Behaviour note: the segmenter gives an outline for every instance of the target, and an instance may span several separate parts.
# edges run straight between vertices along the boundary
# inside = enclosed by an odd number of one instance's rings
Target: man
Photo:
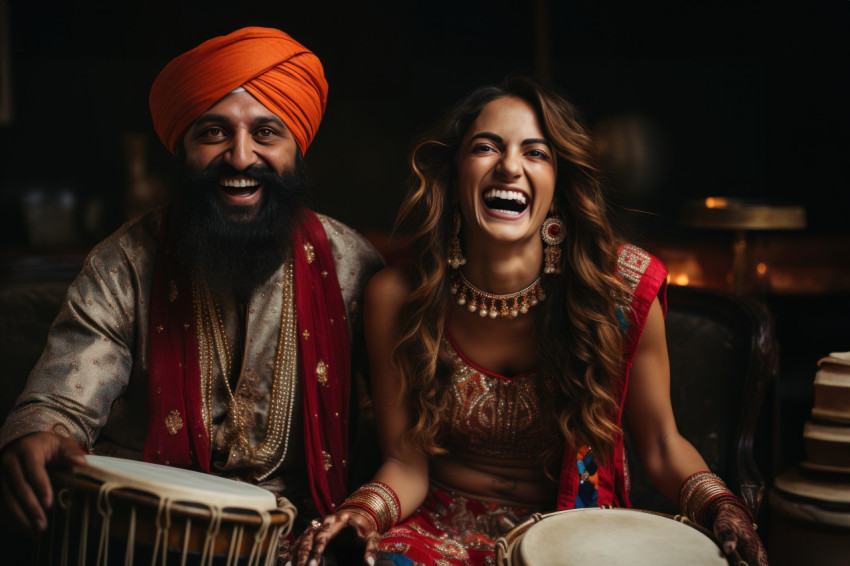
[[[210,40],[173,60],[156,78],[149,98],[155,130],[166,147],[184,161],[185,176],[176,202],[126,224],[92,251],[81,273],[71,285],[44,352],[0,432],[2,450],[2,504],[20,525],[38,531],[46,529],[46,511],[54,502],[45,467],[55,465],[84,465],[81,450],[191,468],[252,482],[290,499],[307,519],[330,512],[345,496],[350,393],[350,337],[356,326],[357,303],[366,279],[383,264],[377,252],[355,231],[305,208],[302,158],[314,136],[325,108],[327,89],[320,60],[285,33],[267,28],[247,28]]]

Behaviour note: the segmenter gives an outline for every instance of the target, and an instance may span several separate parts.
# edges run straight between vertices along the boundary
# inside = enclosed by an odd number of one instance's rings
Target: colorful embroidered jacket
[[[623,409],[628,388],[630,370],[644,329],[650,308],[655,298],[659,299],[663,311],[666,315],[666,286],[667,270],[661,261],[636,246],[625,245],[620,248],[618,260],[618,274],[632,287],[633,299],[628,313],[624,313],[627,324],[624,357],[624,375],[618,395],[620,399],[617,424],[621,426]],[[588,462],[586,451],[567,450],[562,463],[557,502],[557,510],[577,507],[610,505],[618,507],[629,507],[629,479],[622,435],[616,437],[613,457],[609,458],[606,466],[599,466],[595,494],[589,496],[583,492],[582,478],[583,468]]]

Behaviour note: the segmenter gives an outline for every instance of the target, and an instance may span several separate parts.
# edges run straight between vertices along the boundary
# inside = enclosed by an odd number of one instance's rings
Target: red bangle
[[[719,494],[711,498],[705,503],[703,513],[703,519],[709,519],[712,524],[716,518],[717,511],[722,503],[728,502],[745,512],[750,521],[754,523],[755,521],[751,511],[744,500],[732,492]]]

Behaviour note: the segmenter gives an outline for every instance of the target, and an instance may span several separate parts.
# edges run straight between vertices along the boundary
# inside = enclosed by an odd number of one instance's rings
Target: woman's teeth
[[[483,201],[488,208],[495,211],[510,214],[520,214],[528,207],[528,200],[526,195],[518,191],[498,189],[488,189],[483,196]]]

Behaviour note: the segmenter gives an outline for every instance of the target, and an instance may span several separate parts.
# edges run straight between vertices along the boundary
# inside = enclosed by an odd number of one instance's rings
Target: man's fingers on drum
[[[24,510],[18,500],[18,494],[13,492],[8,483],[2,483],[2,495],[4,506],[7,508],[16,524],[21,528],[27,531],[34,533],[40,532],[46,530],[46,521],[39,522],[38,517],[32,518]]]
[[[33,489],[43,508],[47,509],[51,508],[53,495],[52,489],[44,460],[38,455],[28,452],[22,455],[21,461],[24,477],[28,479],[28,483]]]
[[[21,525],[27,529],[39,532],[46,530],[46,517],[43,506],[32,486],[27,480],[27,471],[22,468],[19,461],[15,461],[9,466],[4,469],[4,477],[3,488],[6,501],[15,504],[19,510],[18,519]]]

